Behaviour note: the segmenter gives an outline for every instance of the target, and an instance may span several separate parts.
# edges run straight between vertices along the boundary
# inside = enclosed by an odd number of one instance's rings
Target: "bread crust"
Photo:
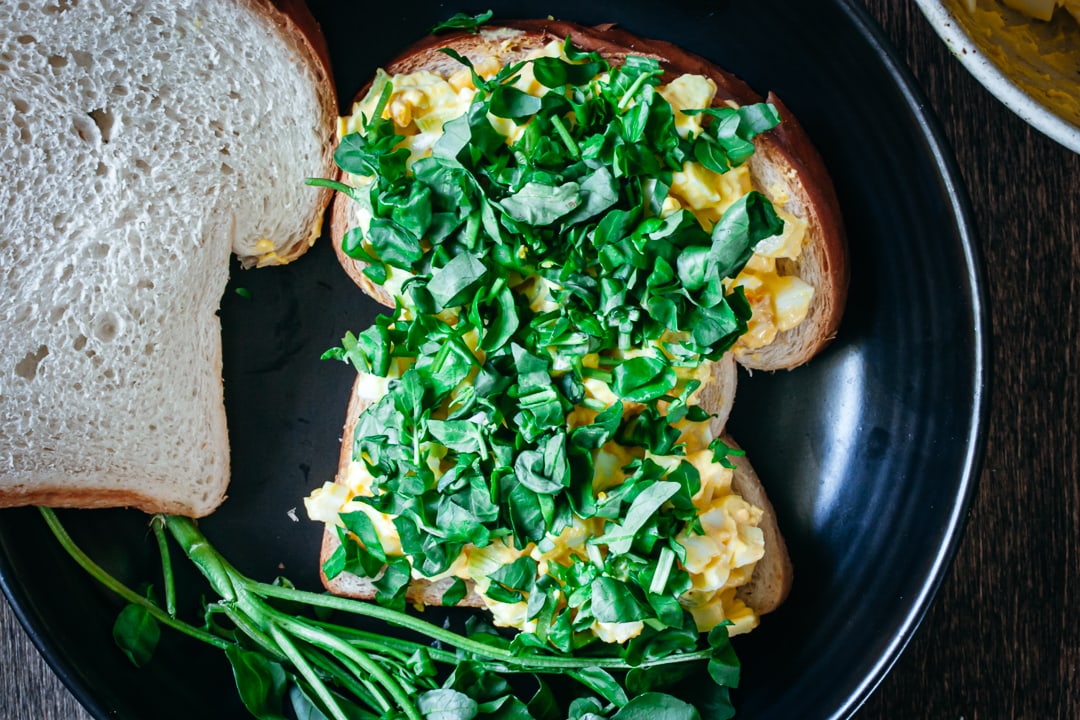
[[[779,525],[774,507],[769,499],[764,486],[746,455],[735,454],[728,457],[735,465],[732,481],[732,490],[745,500],[764,511],[759,526],[764,536],[766,552],[755,566],[750,582],[738,588],[735,594],[760,615],[774,611],[784,602],[790,592],[794,577],[794,569]],[[721,437],[728,446],[737,450],[742,450],[733,438],[725,432]]]
[[[70,488],[58,487],[35,487],[0,492],[0,507],[41,506],[55,508],[90,509],[99,509],[123,507],[136,509],[151,514],[159,513],[191,517],[204,516],[212,512],[194,508],[192,504],[166,501],[159,497],[130,490],[115,490],[100,488],[88,488],[73,492]],[[224,495],[215,502],[215,506],[225,499]]]
[[[775,340],[764,348],[753,350],[737,349],[738,362],[750,370],[792,369],[812,359],[836,336],[845,303],[849,281],[846,238],[836,193],[823,160],[798,120],[776,95],[770,93],[767,100],[775,104],[783,120],[777,128],[756,138],[756,152],[748,162],[754,185],[779,207],[808,220],[807,237],[802,255],[792,271],[816,288],[806,319],[793,329],[779,332]],[[438,49],[449,46],[474,62],[496,53],[505,62],[512,62],[553,41],[561,41],[568,37],[583,50],[597,52],[614,64],[620,64],[628,54],[653,58],[671,75],[692,73],[710,77],[718,86],[714,106],[729,102],[745,105],[766,101],[742,80],[705,59],[668,42],[641,38],[612,24],[588,27],[557,20],[510,20],[477,33],[460,32],[426,37],[410,46],[386,64],[385,70],[392,75],[425,69],[448,74],[461,66]],[[346,231],[357,223],[350,199],[339,194],[333,203],[331,235],[338,258],[348,275],[373,299],[392,308],[394,297],[363,275],[364,263],[346,256],[340,245]],[[356,97],[361,100],[369,90],[365,86]]]

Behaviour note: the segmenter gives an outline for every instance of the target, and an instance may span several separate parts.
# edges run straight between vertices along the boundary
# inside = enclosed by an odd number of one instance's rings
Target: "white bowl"
[[[1049,23],[1031,19],[1007,7],[999,0],[975,0],[973,13],[967,0],[916,0],[924,14],[951,51],[978,81],[1014,112],[1035,128],[1075,152],[1080,152],[1080,26],[1062,10]]]

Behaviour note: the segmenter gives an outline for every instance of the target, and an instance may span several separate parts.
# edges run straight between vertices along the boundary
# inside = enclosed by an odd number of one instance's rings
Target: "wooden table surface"
[[[1080,325],[1080,157],[1034,131],[996,101],[946,51],[913,3],[896,0],[865,0],[917,77],[951,141],[972,201],[988,272],[993,338],[992,417],[984,467],[962,544],[936,601],[907,649],[856,718],[933,718],[973,720],[1008,718],[1080,718]],[[0,601],[0,720],[81,720],[89,717],[39,657],[5,601]]]

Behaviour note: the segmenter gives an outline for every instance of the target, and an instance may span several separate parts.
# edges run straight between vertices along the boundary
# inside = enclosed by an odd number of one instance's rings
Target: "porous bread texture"
[[[305,178],[330,172],[336,102],[327,67],[305,31],[268,2],[208,0],[102,2],[0,2],[0,278],[0,506],[31,504],[82,507],[123,506],[193,516],[207,515],[223,500],[229,478],[229,449],[223,402],[220,325],[216,312],[227,282],[231,250],[247,265],[280,262],[301,254],[317,236],[327,196],[303,184]]]

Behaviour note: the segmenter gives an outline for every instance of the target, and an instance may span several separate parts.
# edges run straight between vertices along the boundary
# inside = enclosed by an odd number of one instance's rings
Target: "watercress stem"
[[[232,575],[221,557],[197,528],[191,519],[174,516],[165,516],[166,526],[185,554],[196,564],[218,594],[226,601],[236,601],[237,595],[231,579]]]
[[[626,109],[631,101],[649,78],[653,76],[653,73],[643,73],[637,77],[621,98],[617,106],[618,110],[622,111]]]
[[[166,610],[170,616],[175,618],[176,612],[175,584],[170,552],[169,552],[163,517],[156,514],[151,520],[151,524],[158,546],[162,568]]]
[[[219,604],[220,611],[224,613],[235,625],[264,651],[274,659],[280,662],[286,658],[274,640],[244,613],[234,606]]]
[[[469,639],[456,633],[415,617],[374,604],[336,596],[319,594],[247,580],[246,587],[257,594],[305,603],[312,605],[378,619],[396,627],[414,631],[451,646],[459,648],[480,656],[513,662],[522,660],[509,650],[495,647]]]
[[[304,183],[310,186],[323,187],[329,188],[342,193],[355,200],[359,197],[359,191],[355,188],[347,184],[336,181],[318,178],[308,178]]]
[[[351,644],[364,649],[377,650],[385,654],[392,655],[398,660],[405,662],[413,652],[422,649],[429,653],[433,660],[451,664],[456,663],[459,659],[455,653],[431,647],[429,645],[369,632],[350,627],[317,620],[309,620],[310,624],[320,627],[344,639]]]
[[[295,668],[304,678],[335,720],[349,720],[325,684],[293,642],[276,625],[270,624],[269,633],[284,655],[289,658]]]
[[[371,705],[367,695],[377,692],[371,683],[360,675],[354,665],[340,662],[340,658],[333,658],[325,653],[312,649],[307,656],[310,662],[328,676],[332,676],[341,686],[355,697]],[[383,713],[367,713],[371,720],[378,720]]]
[[[567,149],[571,157],[575,160],[581,159],[580,150],[562,119],[557,115],[552,115],[551,121],[564,145]]]
[[[276,614],[274,618],[275,623],[295,636],[332,653],[346,657],[373,677],[390,695],[399,708],[403,710],[411,720],[423,720],[408,695],[401,687],[399,683],[366,653],[323,631],[309,626],[303,622],[282,614]],[[372,688],[375,692],[375,697],[384,712],[393,706],[377,688]]]
[[[532,655],[516,655],[511,650],[476,641],[418,618],[373,604],[342,597],[314,593],[243,579],[244,586],[256,594],[284,599],[381,620],[396,627],[413,631],[481,658],[498,661],[514,672],[542,671],[547,672],[561,672],[574,669],[598,667],[616,670],[626,670],[636,667],[642,668],[708,660],[710,652],[706,650],[679,654],[656,659],[635,666],[615,657],[594,657],[586,658]]]
[[[228,641],[172,617],[153,602],[132,590],[116,579],[87,556],[74,542],[62,525],[52,509],[39,507],[39,511],[42,515],[51,531],[68,554],[89,574],[104,586],[128,602],[144,608],[157,620],[165,625],[196,639],[207,643],[223,650],[232,645]]]

